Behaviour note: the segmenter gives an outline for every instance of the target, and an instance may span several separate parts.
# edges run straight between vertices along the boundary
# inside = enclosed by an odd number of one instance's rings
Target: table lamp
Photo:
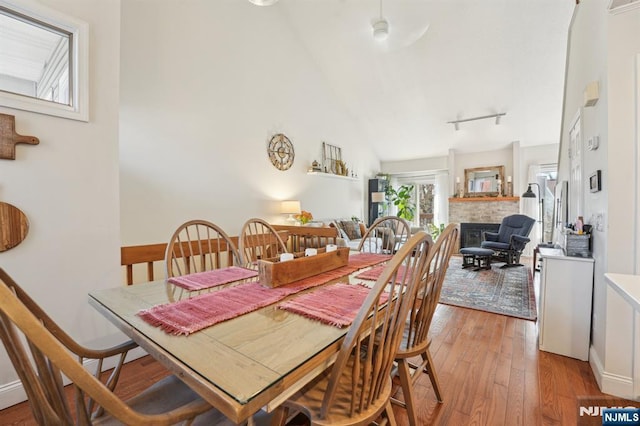
[[[385,201],[385,192],[372,192],[371,195],[371,202],[374,203],[380,203]]]
[[[281,214],[289,214],[286,220],[290,225],[295,225],[297,222],[293,215],[301,213],[301,205],[299,200],[286,200],[281,202]]]

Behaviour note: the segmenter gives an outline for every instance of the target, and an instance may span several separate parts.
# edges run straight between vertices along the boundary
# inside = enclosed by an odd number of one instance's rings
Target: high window
[[[87,48],[87,24],[44,7],[38,3],[24,0],[19,4],[4,0],[0,0],[0,105],[30,111],[86,121],[88,120]]]

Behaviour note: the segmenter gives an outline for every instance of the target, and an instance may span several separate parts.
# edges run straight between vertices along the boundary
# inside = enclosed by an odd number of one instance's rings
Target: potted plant
[[[390,201],[397,207],[397,216],[411,222],[415,215],[416,207],[412,197],[414,185],[401,185],[397,190],[389,186],[388,189],[388,193],[390,197]]]

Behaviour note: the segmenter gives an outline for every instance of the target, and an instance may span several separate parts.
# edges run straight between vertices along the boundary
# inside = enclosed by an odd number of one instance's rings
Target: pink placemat
[[[303,294],[292,299],[281,303],[278,307],[285,310],[331,325],[342,328],[348,326],[353,322],[370,290],[369,288],[363,285],[352,285],[341,283],[326,286],[309,293]],[[380,298],[382,303],[386,302],[389,294],[383,293]]]
[[[138,315],[147,322],[162,329],[169,334],[180,335],[186,335],[221,322],[252,311],[276,302],[286,296],[285,292],[265,287],[255,282],[228,288],[172,303],[156,306],[146,310],[139,311]]]
[[[387,265],[378,265],[359,274],[354,277],[356,278],[366,280],[376,281],[382,273],[386,266]],[[405,265],[400,265],[397,270],[398,276],[403,276],[405,267]]]
[[[354,268],[352,272],[356,271],[356,270],[371,266],[387,261],[392,258],[392,255],[381,254],[367,253],[357,253],[349,257],[348,266]]]
[[[288,296],[310,288],[322,285],[334,279],[342,277],[359,269],[388,260],[392,256],[386,255],[361,253],[350,256],[348,265],[331,271],[326,272],[276,288],[265,287],[259,281],[238,285],[177,302],[155,306],[149,309],[139,311],[138,315],[150,324],[161,328],[169,334],[180,335],[187,335],[202,329],[253,311],[277,302]]]
[[[254,282],[243,284],[172,303],[155,306],[149,309],[139,311],[138,315],[151,325],[161,328],[169,334],[180,335],[187,335],[202,329],[253,311],[279,301],[288,296],[313,287],[325,284],[335,278],[325,273],[310,277],[281,287],[271,288],[264,286],[259,282]]]
[[[236,281],[257,276],[258,272],[254,270],[233,266],[229,267],[170,278],[168,282],[190,291],[199,290],[210,288]]]

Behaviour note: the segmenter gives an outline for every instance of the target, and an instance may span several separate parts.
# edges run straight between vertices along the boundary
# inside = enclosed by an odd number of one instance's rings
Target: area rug
[[[512,267],[501,269],[502,263],[496,263],[488,270],[473,271],[473,268],[461,269],[462,259],[456,256],[452,256],[441,293],[440,303],[479,310],[530,320],[536,320],[537,314],[531,269],[527,266]]]

